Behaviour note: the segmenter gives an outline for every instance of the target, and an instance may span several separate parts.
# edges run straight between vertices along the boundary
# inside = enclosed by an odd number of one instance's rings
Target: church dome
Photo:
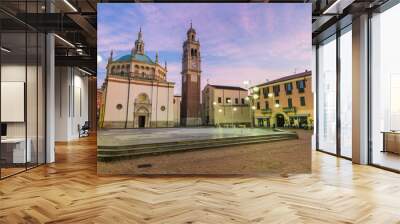
[[[143,62],[149,64],[155,64],[147,55],[135,54],[134,53],[133,59],[137,61]],[[125,55],[117,59],[116,62],[130,61],[132,58],[132,54],[128,54],[126,55]]]

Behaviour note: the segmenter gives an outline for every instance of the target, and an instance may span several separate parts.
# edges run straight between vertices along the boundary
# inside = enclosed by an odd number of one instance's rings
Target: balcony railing
[[[263,109],[262,108],[261,113],[266,114],[271,114],[272,112],[273,111],[269,108],[265,109]]]
[[[296,112],[296,108],[294,107],[284,107],[283,110],[283,112],[287,113],[292,112]]]

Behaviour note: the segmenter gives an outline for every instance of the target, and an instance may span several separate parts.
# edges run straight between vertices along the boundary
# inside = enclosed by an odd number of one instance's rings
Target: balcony
[[[265,109],[262,109],[261,112],[263,114],[271,114],[272,112],[273,111],[269,108]]]
[[[296,108],[294,107],[284,107],[283,110],[283,112],[288,113],[292,113],[290,112],[295,113],[296,112]]]

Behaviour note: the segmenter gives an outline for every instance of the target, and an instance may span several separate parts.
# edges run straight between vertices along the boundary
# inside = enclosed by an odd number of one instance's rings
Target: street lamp
[[[259,97],[257,94],[254,94],[253,97],[256,101]]]
[[[222,113],[222,109],[218,109],[218,112],[221,113]],[[221,127],[221,126],[220,125],[220,127]]]
[[[253,91],[255,92],[259,92],[259,88],[256,86],[257,87],[253,87]]]
[[[230,105],[231,103],[231,109],[232,107],[231,114],[231,119],[232,127],[234,127],[234,122],[233,124],[234,121],[233,112],[235,108],[233,108],[233,101],[230,99],[228,99],[227,101]]]

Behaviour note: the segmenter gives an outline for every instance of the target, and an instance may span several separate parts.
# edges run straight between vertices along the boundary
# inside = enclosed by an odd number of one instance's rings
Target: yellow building
[[[202,120],[204,125],[223,126],[250,126],[251,122],[251,118],[250,107],[249,103],[246,99],[248,95],[248,90],[239,87],[231,86],[213,85],[207,84],[202,93]]]
[[[313,100],[311,75],[311,71],[306,71],[274,80],[255,86],[250,89],[251,93],[254,122],[256,127],[285,127],[308,128],[312,128],[313,124]]]

